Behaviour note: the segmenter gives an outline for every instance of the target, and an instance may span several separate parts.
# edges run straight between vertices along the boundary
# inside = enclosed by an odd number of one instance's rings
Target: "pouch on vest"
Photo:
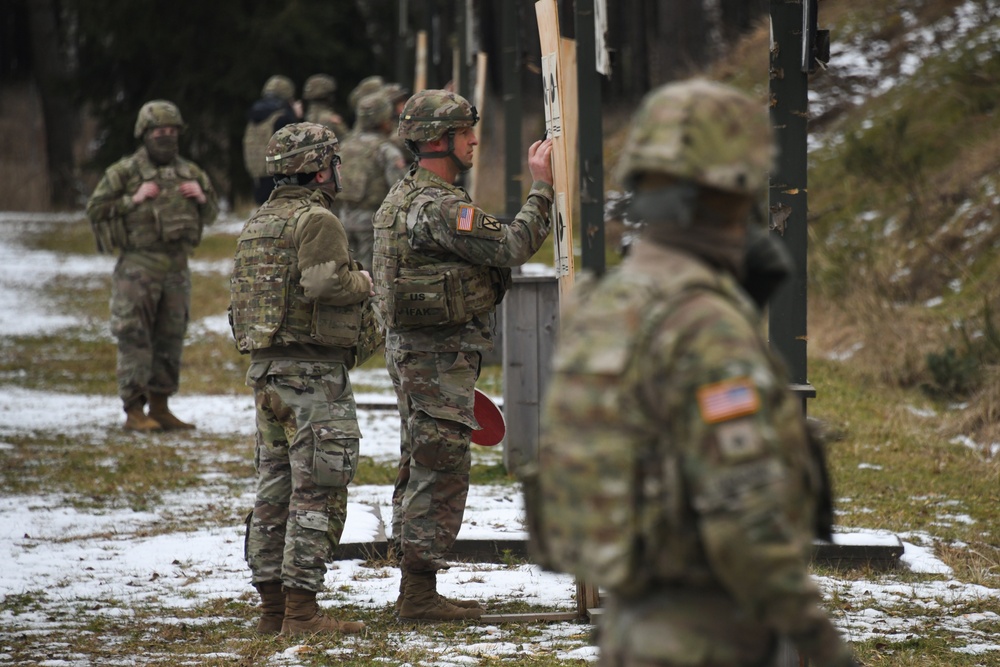
[[[408,275],[398,275],[394,282],[394,296],[393,308],[390,314],[390,327],[400,329],[458,324],[468,322],[473,315],[466,313],[464,299],[461,293],[461,285],[457,275],[451,271],[441,272],[434,268],[425,270],[417,269],[401,269],[400,274],[405,271]]]
[[[360,366],[373,356],[384,345],[384,336],[374,311],[373,299],[369,298],[364,303],[361,313],[361,321],[358,341],[355,347],[355,366]]]

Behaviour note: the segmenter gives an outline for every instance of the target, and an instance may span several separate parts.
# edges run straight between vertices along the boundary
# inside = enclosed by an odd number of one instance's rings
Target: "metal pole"
[[[601,104],[601,78],[596,68],[594,0],[576,0],[575,29],[577,46],[578,136],[580,168],[580,231],[582,268],[599,276],[605,272],[604,196],[604,178],[602,149],[603,139]]]
[[[518,13],[517,2],[502,2],[502,79],[505,139],[505,215],[512,219],[519,211],[522,204],[522,169],[521,165],[522,153],[521,143],[522,139],[522,73],[518,35]]]
[[[769,343],[784,357],[791,373],[792,389],[799,394],[805,407],[805,399],[815,395],[815,390],[808,382],[807,363],[807,113],[808,72],[803,71],[803,0],[770,0],[770,11],[773,42],[770,51],[770,118],[775,131],[779,157],[770,179],[769,204],[771,233],[781,238],[786,244],[796,266],[792,277],[772,298],[769,305]]]

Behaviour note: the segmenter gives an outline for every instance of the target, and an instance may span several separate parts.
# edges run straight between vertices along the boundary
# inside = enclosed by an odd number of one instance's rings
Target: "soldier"
[[[808,551],[816,534],[829,538],[830,525],[816,520],[824,495],[822,460],[809,445],[800,404],[788,389],[786,371],[761,334],[760,311],[738,281],[746,272],[749,215],[756,195],[763,190],[773,155],[772,133],[764,106],[727,86],[698,79],[660,87],[647,96],[634,120],[619,166],[619,177],[634,193],[632,213],[647,224],[620,268],[599,281],[580,280],[574,301],[563,313],[552,378],[545,398],[538,463],[522,471],[531,540],[540,563],[598,585],[608,594],[600,629],[601,664],[619,666],[747,667],[771,663],[779,638],[789,638],[813,667],[848,667],[857,663],[820,605],[820,594],[807,573]]]
[[[386,363],[396,391],[401,420],[401,455],[393,497],[393,549],[401,568],[399,618],[409,620],[443,621],[479,618],[484,611],[476,601],[451,601],[436,593],[436,571],[449,567],[445,559],[460,529],[469,487],[471,430],[479,426],[474,417],[474,386],[480,371],[482,353],[493,349],[490,319],[510,284],[510,267],[525,263],[539,248],[550,232],[549,210],[553,199],[550,140],[535,142],[528,150],[529,170],[534,180],[525,204],[513,221],[504,224],[476,207],[463,189],[452,184],[458,176],[472,167],[477,111],[461,96],[442,90],[423,90],[406,102],[398,129],[418,160],[392,189],[375,215],[374,269],[378,307],[386,325]]]
[[[398,121],[403,107],[410,96],[409,90],[400,84],[393,82],[385,85],[383,92],[393,106],[392,127],[398,127]],[[394,143],[402,152],[407,162],[412,161],[412,156],[406,147],[405,141],[395,133],[389,135]]]
[[[238,240],[231,285],[231,323],[238,350],[251,355],[246,384],[254,389],[257,432],[255,463],[258,478],[256,503],[247,525],[247,560],[264,609],[257,631],[287,635],[361,631],[363,623],[337,620],[320,614],[315,597],[324,586],[326,563],[331,560],[346,520],[347,488],[357,470],[360,434],[348,369],[356,363],[361,315],[372,289],[371,277],[350,259],[344,229],[331,210],[339,190],[337,140],[332,132],[317,124],[295,123],[276,132],[267,146],[266,163],[277,184],[270,197],[246,223]]]
[[[191,277],[187,260],[201,240],[203,228],[214,221],[218,213],[217,195],[206,173],[194,163],[179,156],[178,138],[185,126],[177,106],[166,100],[153,100],[141,106],[133,133],[142,143],[135,153],[109,166],[87,203],[87,214],[93,226],[100,253],[119,252],[112,280],[111,329],[117,340],[117,386],[127,416],[124,429],[145,432],[167,429],[194,429],[194,425],[179,420],[168,408],[168,397],[178,391],[183,343],[190,312]],[[149,414],[143,412],[148,400]]]
[[[243,152],[245,168],[253,180],[255,203],[259,205],[267,200],[274,186],[273,178],[268,174],[264,160],[266,147],[274,132],[288,124],[298,122],[302,117],[301,102],[295,99],[295,86],[291,79],[282,75],[274,75],[267,80],[262,89],[261,98],[254,102],[247,114],[247,122],[243,138]]]
[[[343,142],[341,177],[344,190],[338,198],[341,219],[347,232],[352,255],[368,270],[372,267],[373,238],[372,217],[393,185],[406,173],[407,163],[401,151],[390,138],[392,123],[392,110],[389,100],[381,93],[377,92],[363,97],[358,105],[357,130]]]
[[[385,84],[383,77],[376,75],[372,75],[361,80],[348,96],[348,103],[352,111],[355,115],[355,123],[351,131],[357,130],[357,108],[362,98],[368,95],[382,90]]]
[[[338,138],[345,138],[348,131],[346,124],[341,116],[334,109],[336,82],[332,76],[325,74],[316,74],[309,77],[306,81],[303,88],[303,98],[305,102],[305,121],[322,125],[333,131]]]

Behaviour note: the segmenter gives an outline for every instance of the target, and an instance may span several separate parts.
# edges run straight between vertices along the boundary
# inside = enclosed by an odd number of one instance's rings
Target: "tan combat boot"
[[[262,614],[257,626],[257,632],[261,634],[277,634],[281,631],[285,614],[285,595],[281,582],[265,582],[254,585],[260,594]]]
[[[159,422],[165,430],[177,430],[196,429],[195,425],[184,422],[178,418],[168,409],[168,394],[154,394],[150,394],[150,399],[149,416]]]
[[[132,404],[131,406],[124,408],[127,418],[123,428],[128,431],[145,432],[150,432],[163,430],[163,426],[156,420],[146,415],[143,410],[143,404],[141,401]]]
[[[361,632],[365,627],[364,622],[354,621],[341,621],[321,614],[316,601],[316,592],[302,589],[286,588],[285,611],[284,619],[280,634],[284,636],[306,635],[320,633],[343,633],[348,634]]]
[[[482,605],[477,600],[455,599],[447,598],[438,594],[438,597],[451,604],[457,607],[467,609],[482,609]],[[399,590],[399,594],[395,603],[395,609],[397,616],[402,605],[404,593],[408,575],[406,570],[401,570],[401,576]]]
[[[406,576],[405,589],[399,611],[400,621],[410,621],[425,622],[478,620],[483,614],[483,608],[464,608],[457,606],[436,592],[436,572],[409,572]]]

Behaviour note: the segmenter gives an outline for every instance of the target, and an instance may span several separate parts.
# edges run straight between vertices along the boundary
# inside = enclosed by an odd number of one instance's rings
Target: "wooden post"
[[[413,94],[427,88],[427,78],[428,36],[426,31],[422,30],[417,32],[416,49],[416,59]]]
[[[470,101],[481,113],[484,108],[485,100],[485,94],[487,59],[487,54],[479,51],[476,55],[476,71],[472,97]],[[469,193],[473,202],[478,201],[477,194],[481,160],[475,159],[469,174]],[[473,128],[477,143],[481,141],[483,122],[479,122]]]
[[[555,195],[554,222],[556,269],[561,295],[566,296],[573,286],[574,266],[573,237],[573,204],[570,186],[572,180],[569,161],[571,146],[567,126],[576,127],[575,104],[569,106],[565,93],[565,82],[575,79],[575,56],[572,63],[566,62],[567,52],[560,42],[557,0],[538,0],[535,4],[541,50],[543,85],[545,97],[546,125],[548,135],[553,141],[553,168]]]

